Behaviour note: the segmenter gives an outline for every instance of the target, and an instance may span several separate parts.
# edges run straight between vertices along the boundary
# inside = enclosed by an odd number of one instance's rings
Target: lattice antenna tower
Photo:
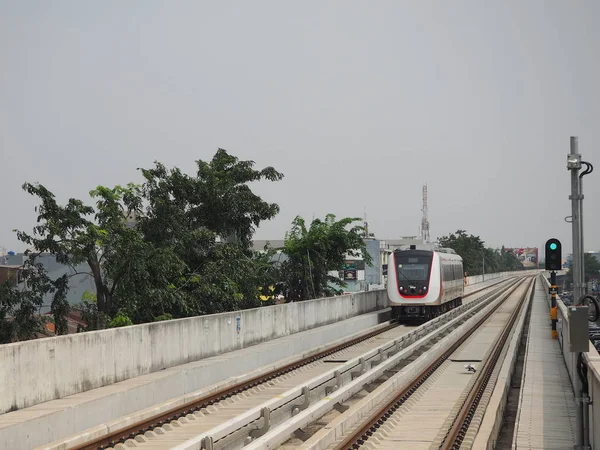
[[[421,227],[421,234],[424,242],[429,244],[430,240],[429,224],[428,217],[427,194],[427,184],[424,184],[422,192],[422,214],[423,212]]]

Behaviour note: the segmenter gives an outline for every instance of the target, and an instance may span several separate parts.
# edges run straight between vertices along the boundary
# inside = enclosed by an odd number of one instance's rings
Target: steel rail
[[[412,382],[391,400],[371,414],[361,427],[355,432],[350,434],[338,444],[334,446],[335,450],[357,449],[363,444],[388,420],[397,409],[401,407],[424,382],[469,338],[483,323],[489,319],[492,315],[522,284],[526,278],[523,278],[504,293],[502,299],[484,315],[459,339],[444,353],[421,371],[413,378]]]
[[[264,383],[351,346],[400,326],[396,323],[391,323],[387,327],[368,333],[305,358],[269,372],[239,383],[215,393],[207,395],[161,413],[152,417],[134,423],[107,435],[72,448],[74,450],[103,450],[108,447],[112,447],[129,439],[135,439],[136,436],[195,412]]]
[[[528,295],[531,295],[531,286],[534,280],[531,280],[529,285],[523,296],[507,321],[500,335],[496,341],[490,354],[486,359],[474,384],[460,410],[454,422],[440,448],[442,450],[458,450],[469,428],[471,422],[486,388],[508,339],[511,334],[514,325],[522,310]]]

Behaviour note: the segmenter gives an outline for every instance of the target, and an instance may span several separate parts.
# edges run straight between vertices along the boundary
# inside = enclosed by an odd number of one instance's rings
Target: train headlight
[[[425,292],[427,290],[427,286],[424,286],[423,289]]]

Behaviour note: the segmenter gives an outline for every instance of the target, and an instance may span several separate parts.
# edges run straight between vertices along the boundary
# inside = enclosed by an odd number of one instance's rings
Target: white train
[[[409,250],[397,250],[390,255],[388,262],[388,279],[387,290],[393,318],[400,319],[430,319],[446,312],[453,308],[461,305],[464,292],[464,275],[462,258],[450,249],[421,250],[411,245]]]

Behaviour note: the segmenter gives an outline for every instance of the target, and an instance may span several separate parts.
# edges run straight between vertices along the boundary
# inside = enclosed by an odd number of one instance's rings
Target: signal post
[[[562,269],[562,247],[561,243],[558,239],[552,238],[547,241],[545,245],[545,269],[551,272],[550,292],[551,296],[551,305],[550,314],[552,325],[552,339],[558,339],[557,326],[557,312],[558,314],[557,299],[556,271]]]
[[[557,294],[556,277],[556,272],[551,270],[551,285],[550,289],[551,299],[551,308],[550,313],[552,325],[552,339],[558,339],[557,324],[557,315],[558,309],[556,299]]]

